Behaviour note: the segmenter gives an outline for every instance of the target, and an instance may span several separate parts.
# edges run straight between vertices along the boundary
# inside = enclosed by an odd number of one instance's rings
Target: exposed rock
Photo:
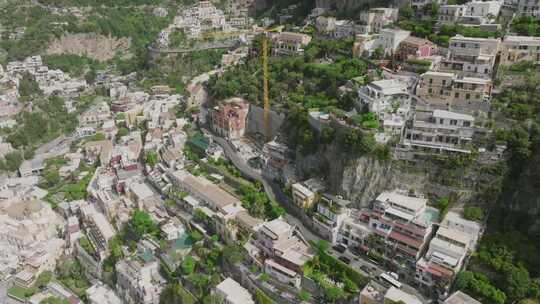
[[[108,37],[93,33],[79,33],[77,34],[66,34],[52,42],[47,50],[47,54],[69,54],[84,55],[95,60],[103,61],[111,59],[118,53],[124,53],[128,51],[131,44],[131,38],[122,38]]]

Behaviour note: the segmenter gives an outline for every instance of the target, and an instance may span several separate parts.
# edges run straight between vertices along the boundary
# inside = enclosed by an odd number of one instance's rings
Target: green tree
[[[172,283],[167,285],[163,291],[160,296],[160,304],[193,304],[197,301],[188,293],[180,283]]]
[[[300,291],[300,292],[298,296],[299,299],[304,302],[308,302],[311,298],[311,294],[308,292],[304,290]]]
[[[194,271],[197,263],[195,259],[191,256],[186,256],[186,257],[182,262],[180,267],[183,274],[187,276],[187,275],[191,275]]]
[[[21,97],[26,98],[37,95],[41,95],[42,93],[37,82],[35,80],[33,76],[28,73],[25,73],[21,79],[19,83],[19,88],[18,86],[19,94]]]
[[[244,259],[242,248],[236,245],[225,246],[222,253],[224,260],[231,264],[236,264],[240,262]]]
[[[60,182],[61,178],[57,169],[55,168],[49,168],[49,169],[45,171],[44,177],[46,182],[49,187],[53,187],[57,185]]]
[[[47,286],[51,280],[53,276],[53,273],[50,271],[44,271],[39,275],[34,283],[34,286],[41,289]]]
[[[472,206],[466,206],[464,209],[464,217],[469,220],[473,220],[478,221],[483,220],[484,216],[484,212],[483,211],[480,207]]]
[[[158,156],[156,152],[154,151],[150,151],[146,153],[146,162],[149,166],[154,167],[158,162]]]
[[[17,151],[13,152],[11,152],[6,154],[4,157],[6,168],[9,171],[14,171],[18,170],[21,165],[23,161],[23,159],[21,153]]]
[[[152,219],[148,213],[140,210],[135,210],[132,215],[128,223],[128,230],[131,232],[132,236],[135,240],[139,240],[143,235],[147,234],[152,235],[157,237],[159,234],[159,229],[156,223]]]
[[[119,128],[116,135],[117,135],[118,138],[125,136],[129,134],[129,130],[127,128],[123,127],[121,128]]]

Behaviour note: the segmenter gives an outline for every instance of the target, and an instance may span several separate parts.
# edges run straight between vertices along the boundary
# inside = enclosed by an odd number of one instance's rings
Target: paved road
[[[277,202],[286,209],[289,208],[288,204],[283,202],[284,198],[284,194],[279,189],[278,191],[279,186],[265,179],[261,174],[261,173],[248,165],[245,160],[238,156],[235,150],[228,141],[223,138],[213,135],[212,136],[213,140],[223,148],[226,155],[237,168],[245,175],[253,180],[261,182],[267,194],[271,200]],[[322,239],[305,227],[301,220],[287,212],[284,216],[285,220],[298,228],[306,240],[317,241]]]

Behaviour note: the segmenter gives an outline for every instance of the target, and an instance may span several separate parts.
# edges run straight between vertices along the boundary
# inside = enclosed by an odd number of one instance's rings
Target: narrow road
[[[268,197],[272,200],[280,204],[283,208],[287,209],[289,208],[288,204],[283,201],[288,198],[280,191],[278,185],[265,179],[262,174],[248,165],[244,160],[239,157],[234,149],[228,141],[222,138],[212,134],[212,139],[222,147],[226,155],[237,168],[247,177],[253,180],[258,181],[262,184]],[[302,222],[302,221],[287,212],[284,216],[285,220],[298,228],[306,240],[317,241],[322,239],[307,229]]]

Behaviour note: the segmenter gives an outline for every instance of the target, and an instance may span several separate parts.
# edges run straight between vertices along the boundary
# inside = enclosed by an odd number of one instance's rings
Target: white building
[[[500,1],[471,1],[466,4],[467,8],[465,14],[465,15],[470,16],[478,16],[495,19],[499,14],[502,4]]]
[[[162,292],[165,281],[159,273],[159,261],[155,260],[146,262],[136,259],[128,259],[120,261],[116,265],[117,277],[116,290],[118,291],[120,298],[124,299],[127,304],[158,304],[161,292]]]
[[[5,277],[24,269],[25,281],[30,283],[43,271],[53,271],[57,260],[63,253],[65,241],[57,237],[58,231],[63,229],[64,225],[63,220],[51,209],[50,205],[36,199],[28,197],[16,197],[3,201],[0,207],[0,277]]]
[[[449,39],[449,54],[448,58],[443,59],[440,65],[440,70],[443,71],[455,72],[460,76],[490,78],[492,73],[496,57],[499,51],[500,39],[490,38],[478,38],[464,37],[460,35],[457,35]]]
[[[540,0],[517,0],[517,14],[523,16],[530,16],[534,18],[539,19],[540,17]]]
[[[411,96],[408,91],[407,84],[395,79],[389,80],[381,80],[372,82],[365,86],[361,87],[358,91],[360,105],[368,105],[369,111],[376,114],[386,134],[393,135],[401,135],[405,126],[405,122],[410,116]]]
[[[465,14],[465,10],[467,9],[466,5],[441,5],[439,9],[438,20],[439,24],[454,24],[459,18]]]
[[[123,302],[116,294],[113,290],[103,283],[99,282],[99,283],[93,285],[85,291],[86,293],[89,304],[123,304]]]
[[[366,11],[362,11],[359,16],[360,20],[360,24],[361,32],[366,34],[373,33],[379,33],[381,29],[385,26],[390,24],[396,21],[398,16],[398,9],[394,8],[373,8]]]
[[[435,286],[443,287],[443,293],[447,291],[448,285],[461,269],[466,258],[474,249],[480,234],[479,225],[461,218],[457,213],[451,212],[450,216],[447,215],[443,220],[435,236],[431,241],[428,249],[425,255],[416,265],[416,280],[421,287],[429,289]]]
[[[327,240],[333,245],[337,244],[338,232],[344,220],[349,217],[351,210],[346,206],[351,202],[334,197],[323,195],[319,201],[316,208],[316,212],[313,218],[314,228]]]
[[[227,278],[215,287],[214,292],[217,297],[221,299],[220,304],[253,304],[255,303],[250,293],[237,282],[231,278]]]
[[[420,112],[416,114],[411,127],[406,130],[403,144],[416,149],[430,153],[435,152],[462,153],[471,153],[472,147],[472,140],[474,133],[474,116],[441,110],[435,110],[430,113]]]

